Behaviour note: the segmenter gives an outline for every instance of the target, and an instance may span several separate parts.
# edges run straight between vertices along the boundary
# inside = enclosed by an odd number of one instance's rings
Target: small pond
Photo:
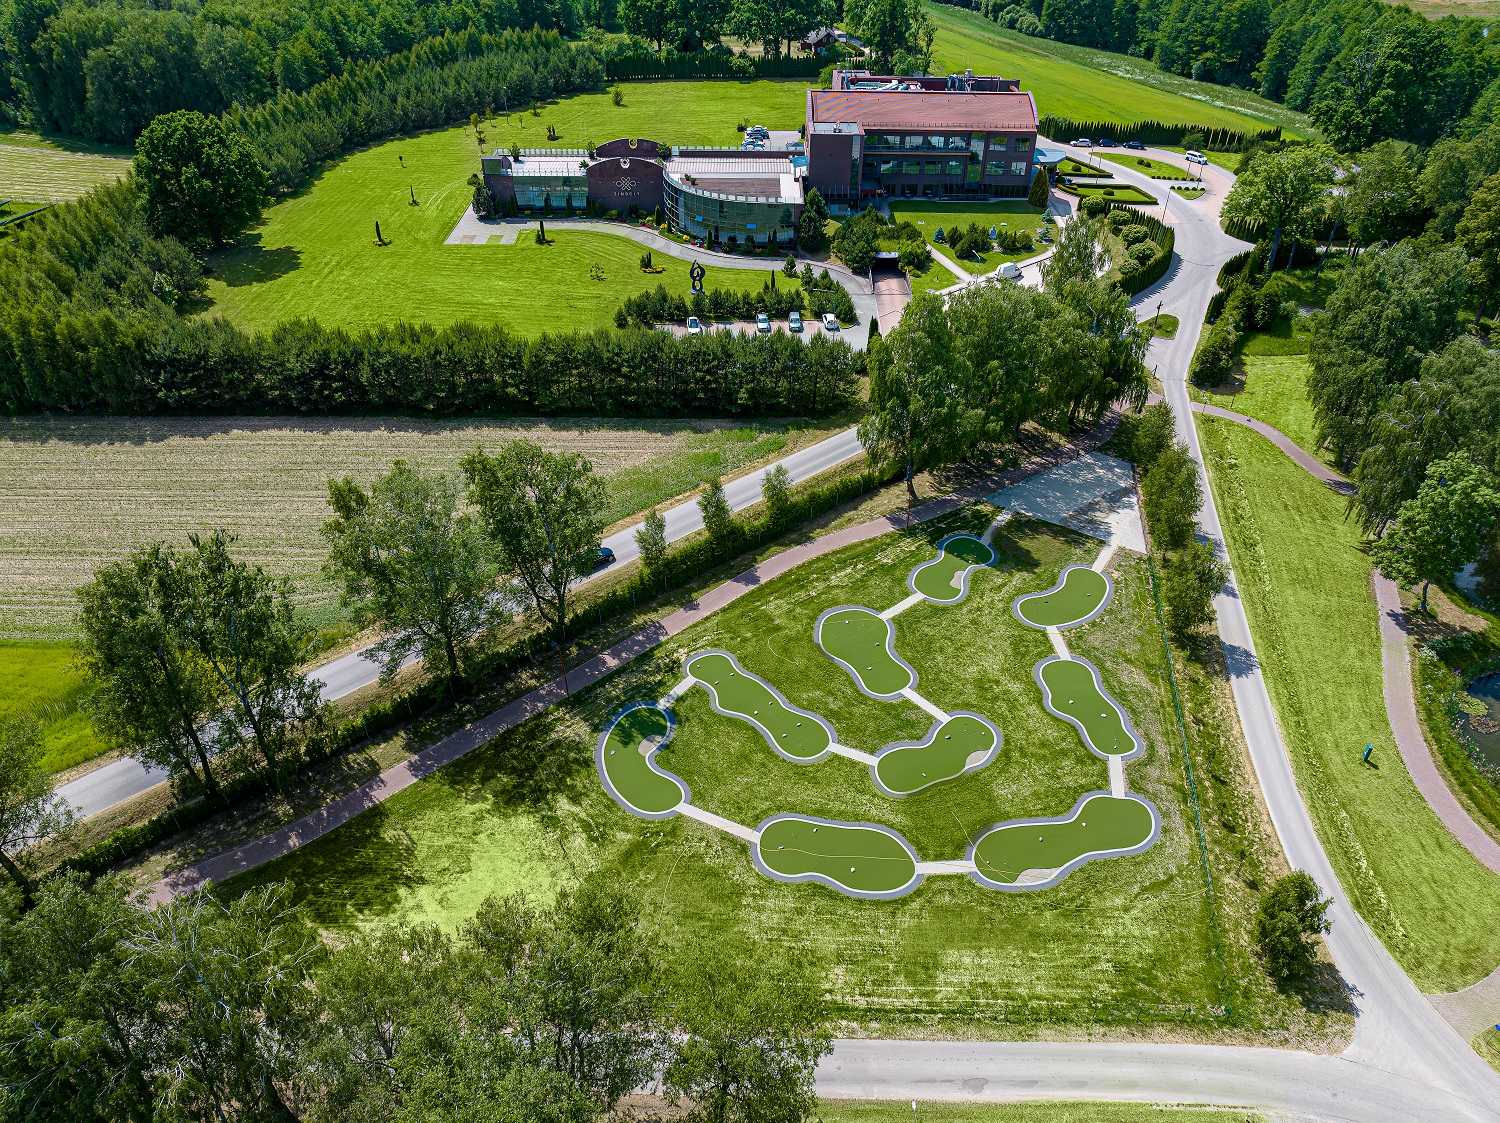
[[[1483,715],[1463,712],[1459,722],[1460,729],[1473,743],[1482,757],[1493,766],[1500,767],[1500,674],[1491,674],[1474,682],[1467,691],[1470,697],[1483,703],[1486,711]]]

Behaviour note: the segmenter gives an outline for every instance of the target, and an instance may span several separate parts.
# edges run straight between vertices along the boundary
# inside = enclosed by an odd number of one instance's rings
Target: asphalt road
[[[1310,1119],[1402,1123],[1410,1121],[1500,1120],[1500,1079],[1437,1014],[1350,905],[1331,868],[1300,797],[1261,672],[1243,606],[1232,578],[1214,604],[1241,723],[1275,829],[1293,867],[1307,870],[1333,900],[1328,945],[1358,1013],[1353,1043],[1338,1057],[1288,1050],[1204,1046],[1079,1043],[961,1043],[902,1041],[841,1041],[817,1074],[820,1095],[899,1099],[1090,1099],[1212,1103],[1274,1108]],[[1223,235],[1214,216],[1230,177],[1210,167],[1211,195],[1195,203],[1174,196],[1167,205],[1176,230],[1176,262],[1165,278],[1133,301],[1142,318],[1160,308],[1181,320],[1175,339],[1154,339],[1148,356],[1177,418],[1178,430],[1202,468],[1202,455],[1189,411],[1186,375],[1221,263],[1247,246]],[[1206,476],[1199,532],[1223,554],[1223,535]],[[1116,176],[1159,193],[1162,187],[1123,169]]]
[[[134,758],[120,758],[60,787],[59,793],[85,817],[95,815],[168,779],[165,770],[147,767]],[[852,427],[777,461],[786,467],[792,482],[800,482],[856,456],[863,450]],[[376,681],[380,669],[359,650],[316,668],[311,675],[322,684],[320,693],[326,701],[340,698]],[[725,495],[732,509],[739,511],[761,500],[761,481],[772,464],[725,484]],[[688,501],[664,512],[667,539],[673,542],[701,529],[703,522],[696,501]],[[638,523],[605,538],[603,544],[615,551],[618,565],[637,559],[640,554],[634,538]]]

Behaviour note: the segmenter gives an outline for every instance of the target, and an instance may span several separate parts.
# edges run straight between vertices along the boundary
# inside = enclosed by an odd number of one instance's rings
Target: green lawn
[[[1265,439],[1235,423],[1198,418],[1214,492],[1261,663],[1305,802],[1345,891],[1413,980],[1426,992],[1456,991],[1486,976],[1500,958],[1500,878],[1487,870],[1441,825],[1413,786],[1392,739],[1382,693],[1381,647],[1370,583],[1371,566],[1356,526],[1344,517],[1345,500],[1305,473]],[[1365,744],[1374,744],[1373,768],[1359,759]]]
[[[1210,149],[1200,149],[1210,162],[1232,173],[1237,173],[1241,154],[1234,151],[1218,151]],[[1162,145],[1158,146],[1164,151],[1169,151],[1185,155],[1186,149],[1181,146]]]
[[[1121,182],[1099,183],[1085,183],[1075,182],[1070,185],[1071,190],[1081,196],[1098,195],[1108,197],[1117,202],[1147,204],[1154,204],[1160,200],[1147,192],[1132,185]]]
[[[1316,436],[1316,420],[1306,393],[1306,381],[1311,367],[1305,355],[1270,355],[1244,354],[1240,361],[1243,372],[1243,388],[1234,394],[1204,393],[1203,400],[1264,422],[1279,430],[1312,455],[1321,456]]]
[[[1289,1041],[1329,1023],[1271,989],[1249,951],[1254,851],[1205,814],[1227,969],[1221,978],[1162,641],[1143,560],[1118,554],[1117,596],[1102,618],[1069,634],[1070,647],[1101,666],[1110,692],[1127,708],[1149,751],[1129,767],[1129,783],[1163,812],[1163,838],[1141,856],[1089,863],[1054,889],[1022,895],[993,892],[963,877],[932,877],[906,898],[878,903],[849,899],[821,886],[780,884],[754,871],[745,843],[683,816],[653,822],[627,815],[603,791],[593,767],[593,747],[607,718],[630,700],[658,698],[682,678],[682,657],[711,646],[734,652],[744,669],[778,685],[792,703],[828,718],[844,743],[866,750],[924,735],[932,718],[913,704],[873,702],[812,641],[816,617],[838,604],[888,605],[902,598],[906,576],[949,532],[981,533],[995,512],[982,506],[930,525],[843,548],[757,588],[599,684],[504,735],[295,853],[225,885],[228,893],[285,877],[319,928],[339,931],[397,921],[460,924],[488,894],[524,890],[544,899],[588,869],[605,870],[641,897],[649,924],[673,944],[735,938],[778,942],[820,971],[839,1017],[879,1027],[1010,1035],[1042,1022],[1090,1029],[1167,1024],[1213,1035],[1225,1003],[1233,1007],[1236,1029]],[[744,825],[789,812],[853,823],[878,823],[902,834],[925,860],[962,856],[970,839],[994,823],[1018,817],[1067,815],[1081,793],[1107,787],[1107,765],[1083,748],[1073,728],[1046,712],[1029,668],[1052,650],[1045,635],[1016,621],[1009,608],[1016,595],[1049,588],[1064,565],[1093,558],[1098,541],[1019,519],[998,537],[999,565],[972,574],[970,595],[956,606],[917,604],[897,617],[897,648],[922,672],[921,692],[940,707],[981,712],[1005,733],[1004,745],[989,766],[901,801],[879,795],[864,764],[836,755],[814,766],[783,760],[746,722],[714,713],[703,690],[690,690],[675,706],[679,729],[657,763],[688,781],[695,805]],[[1189,725],[1195,753],[1228,736],[1224,712],[1207,700]],[[1244,800],[1234,757],[1225,757],[1219,780],[1199,779],[1204,799]],[[1179,666],[1183,689],[1197,692],[1198,670]]]
[[[914,296],[926,292],[933,292],[945,289],[957,283],[959,278],[935,259],[926,270],[910,272],[908,276]]]
[[[971,66],[977,74],[1000,74],[1021,79],[1021,88],[1035,93],[1039,113],[1085,121],[1107,120],[1125,122],[1153,120],[1249,130],[1277,125],[1299,136],[1316,135],[1305,115],[1236,88],[1194,81],[1161,71],[1148,61],[1019,34],[973,12],[930,3],[923,6],[935,31],[933,73],[954,73]],[[1054,142],[1065,143],[1072,137],[1052,137]]]
[[[1193,180],[1197,178],[1194,174],[1174,164],[1146,157],[1133,152],[1117,150],[1103,150],[1096,154],[1102,159],[1148,176],[1154,179],[1173,180]]]
[[[57,643],[0,641],[0,719],[25,716],[37,722],[44,740],[44,767],[56,773],[100,755],[108,749],[94,731],[84,708],[89,688],[71,666],[74,655],[71,645]]]
[[[1020,201],[999,201],[987,204],[947,203],[919,200],[891,199],[889,205],[892,222],[910,221],[923,233],[929,244],[971,274],[990,273],[1001,264],[1034,256],[1046,248],[1037,242],[1033,249],[1016,252],[995,251],[982,255],[981,260],[957,259],[952,250],[952,235],[956,229],[966,229],[971,224],[978,224],[986,234],[992,226],[998,231],[1024,229],[1030,230],[1034,241],[1043,226],[1044,211]],[[932,238],[941,227],[946,241],[939,243]]]
[[[1069,156],[1060,162],[1057,167],[1057,174],[1071,176],[1108,178],[1114,174],[1112,171],[1075,157]]]
[[[402,320],[444,325],[458,321],[499,322],[523,333],[609,326],[623,298],[659,284],[684,295],[690,290],[689,262],[656,254],[665,272],[648,276],[639,269],[641,245],[602,231],[549,225],[553,246],[539,246],[527,231],[512,245],[443,245],[473,196],[467,179],[480,169],[474,130],[462,126],[391,140],[335,161],[308,187],[269,208],[259,226],[232,247],[210,257],[209,313],[222,313],[242,327],[265,330],[285,320],[308,315],[330,326],[361,328]],[[746,114],[772,127],[795,128],[802,115],[805,84],[778,82],[668,82],[628,84],[625,107],[614,107],[606,94],[584,94],[562,99],[533,118],[529,113],[481,126],[488,151],[515,142],[527,147],[546,146],[545,125],[557,125],[560,146],[575,147],[624,135],[643,135],[669,142],[735,144],[735,123]],[[760,288],[766,272],[710,266],[707,287]],[[373,245],[375,222],[391,245]],[[603,281],[590,277],[594,265],[603,270]]]
[[[916,1123],[1173,1123],[1264,1123],[1265,1118],[1259,1111],[1196,1106],[1076,1101],[1059,1102],[1041,1101],[1014,1103],[975,1103],[942,1100],[918,1102]],[[820,1099],[817,1113],[824,1123],[913,1123],[912,1101],[845,1101]]]
[[[1155,337],[1166,338],[1174,337],[1179,326],[1179,319],[1175,315],[1163,313],[1141,321],[1141,326]]]

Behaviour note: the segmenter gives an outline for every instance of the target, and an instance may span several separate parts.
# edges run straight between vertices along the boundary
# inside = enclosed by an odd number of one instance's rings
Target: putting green
[[[1118,706],[1098,687],[1093,670],[1087,663],[1072,659],[1058,659],[1041,664],[1039,673],[1048,709],[1079,727],[1088,746],[1103,755],[1128,755],[1138,748]]]
[[[901,746],[879,755],[874,770],[882,784],[893,793],[900,795],[910,794],[935,783],[958,777],[967,769],[978,767],[995,747],[997,739],[993,730],[978,718],[967,715],[956,715],[940,725],[921,743]]]
[[[1054,871],[1086,855],[1125,850],[1141,845],[1150,838],[1155,825],[1151,811],[1141,800],[1100,795],[1089,797],[1063,821],[1035,821],[1000,825],[981,837],[974,847],[973,858],[978,872],[990,881],[1012,885],[1028,871]],[[1039,882],[1051,878],[1034,878]]]
[[[601,746],[599,757],[606,776],[616,793],[631,806],[648,815],[657,815],[671,810],[688,798],[686,791],[677,781],[650,768],[643,745],[647,739],[665,737],[670,728],[667,716],[661,709],[649,705],[635,708],[623,714],[610,727]]]
[[[787,878],[825,880],[846,891],[864,894],[892,893],[910,885],[917,875],[913,857],[893,833],[865,826],[814,821],[791,815],[763,823],[758,845],[761,862],[775,874]]]
[[[914,683],[914,674],[892,654],[893,630],[888,622],[868,608],[852,607],[837,610],[824,616],[818,626],[818,642],[825,652],[848,669],[867,693],[882,698],[892,698]]]
[[[941,603],[952,603],[962,599],[966,592],[964,576],[972,568],[991,565],[998,557],[989,545],[970,535],[958,535],[941,542],[942,551],[938,557],[917,567],[910,576],[911,588],[930,600]]]
[[[831,742],[828,730],[809,714],[792,709],[780,701],[767,683],[757,676],[742,671],[730,656],[718,653],[706,653],[692,658],[687,664],[686,672],[709,690],[720,710],[758,726],[770,744],[788,756],[801,760],[813,759],[826,752]]]
[[[1015,610],[1023,621],[1037,628],[1064,627],[1084,620],[1098,612],[1107,600],[1109,586],[1104,576],[1090,568],[1082,566],[1071,566],[1065,570],[1059,583],[1049,590],[1020,597],[1015,603]]]

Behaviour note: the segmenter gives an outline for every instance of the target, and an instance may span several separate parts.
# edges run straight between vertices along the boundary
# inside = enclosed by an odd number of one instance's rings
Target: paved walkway
[[[1298,444],[1279,430],[1262,421],[1211,404],[1192,402],[1191,407],[1193,412],[1232,421],[1247,426],[1271,441],[1306,471],[1338,493],[1345,495],[1352,494],[1355,486],[1344,477],[1308,453]]]
[[[149,897],[156,902],[164,902],[212,881],[219,882],[284,855],[350,821],[354,817],[565,698],[564,682],[558,678],[459,730],[315,812],[251,842],[168,874],[153,886]],[[580,691],[766,582],[828,552],[905,528],[908,517],[900,513],[832,532],[785,551],[720,584],[673,613],[570,671],[567,686]],[[1092,450],[1113,435],[1120,417],[1112,410],[1095,428],[1077,441],[1029,460],[1020,467],[969,485],[951,495],[925,503],[912,510],[909,520],[914,524],[940,517],[1037,472],[1046,471]]]

